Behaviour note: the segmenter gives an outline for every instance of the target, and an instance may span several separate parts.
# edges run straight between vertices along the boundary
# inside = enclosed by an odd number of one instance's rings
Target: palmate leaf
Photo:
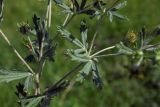
[[[15,71],[17,72],[13,71],[5,70],[0,70],[0,83],[3,82],[7,82],[7,83],[11,81],[21,79],[27,77],[31,75],[31,73],[25,72],[19,72]]]

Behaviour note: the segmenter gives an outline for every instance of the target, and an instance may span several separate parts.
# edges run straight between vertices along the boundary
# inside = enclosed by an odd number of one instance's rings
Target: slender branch
[[[49,19],[48,24],[49,29],[51,26],[51,17],[52,13],[51,15],[52,11],[52,0],[49,0],[49,17],[48,21]]]
[[[156,43],[158,44],[150,45],[149,45],[145,47],[140,48],[143,50],[147,50],[148,48],[148,50],[152,48],[154,48],[158,46],[160,46],[160,43]]]
[[[69,18],[71,19],[67,19],[69,20],[65,22],[67,23],[63,23],[63,26],[64,28],[68,26],[68,24],[72,21],[75,16],[75,14],[74,14]]]
[[[63,103],[65,100],[68,94],[72,89],[74,85],[76,82],[77,81],[72,80],[69,85],[66,89],[64,93],[60,99],[61,100],[59,104],[59,107],[62,107]]]
[[[67,15],[62,26],[66,26],[65,25],[67,22],[70,16],[70,14],[67,14]]]
[[[49,29],[51,25],[51,18],[52,4],[52,0],[48,0],[48,4],[46,13],[45,22],[45,26],[49,25],[48,26]]]
[[[91,57],[93,57],[105,51],[115,48],[117,46],[110,46],[112,47],[108,47],[101,50],[97,52],[90,56]]]
[[[95,41],[96,37],[98,33],[97,29],[93,37],[89,51],[89,56],[91,52]]]
[[[33,54],[36,55],[35,49],[34,48],[32,44],[32,42],[29,36],[27,36],[28,38],[29,43],[31,46]]]
[[[1,35],[7,43],[13,50],[14,52],[17,56],[24,64],[29,70],[30,73],[35,74],[33,70],[32,69],[22,57],[19,53],[12,45],[9,40],[6,36],[2,31],[0,28],[0,33]]]
[[[79,64],[72,69],[72,70],[67,73],[59,80],[51,87],[46,91],[49,91],[55,88],[55,86],[57,86],[59,84],[69,76],[73,73],[78,71],[76,70],[78,69],[84,64],[82,63]]]
[[[139,66],[140,66],[143,60],[143,56],[141,56],[136,65]]]
[[[38,72],[35,76],[35,81],[36,81],[35,85],[36,85],[35,95],[39,95],[40,93],[40,77]]]
[[[112,56],[123,55],[120,53],[113,53],[115,54],[111,54],[101,55],[95,56],[96,58],[107,57]]]

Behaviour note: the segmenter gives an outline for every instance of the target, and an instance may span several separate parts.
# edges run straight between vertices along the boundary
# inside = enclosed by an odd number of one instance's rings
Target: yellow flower
[[[127,33],[126,40],[131,43],[135,43],[137,40],[137,34],[134,32],[132,31],[130,31]]]

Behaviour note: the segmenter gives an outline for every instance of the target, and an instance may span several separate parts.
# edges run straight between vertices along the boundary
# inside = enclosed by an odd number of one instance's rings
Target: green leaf
[[[111,11],[108,11],[109,19],[110,22],[114,21],[113,20],[113,15]]]
[[[85,47],[83,47],[87,49],[88,47],[87,39],[87,35],[88,29],[86,25],[86,21],[84,20],[82,20],[81,23],[80,30],[81,34],[82,42]]]
[[[52,0],[57,4],[62,4],[63,2],[63,0]]]
[[[3,17],[3,0],[0,0],[0,23],[2,21]]]
[[[27,77],[31,75],[31,73],[25,72],[18,72],[6,70],[0,70],[0,83],[3,82],[7,82],[7,83],[11,81],[21,79]]]
[[[119,53],[130,55],[135,54],[135,53],[136,52],[131,49],[127,47],[122,43],[124,42],[121,42],[115,46],[119,49]]]
[[[26,91],[26,92],[30,91],[33,87],[33,80],[32,75],[31,75],[27,77],[24,84],[24,88]]]
[[[39,97],[35,98],[29,99],[29,103],[24,107],[37,107],[37,106],[44,97]]]
[[[81,57],[85,58],[85,56],[88,60],[87,56],[88,57],[85,49],[75,49],[74,51],[74,55],[78,57]]]
[[[82,69],[83,70],[78,71],[81,73],[85,73],[83,74],[88,75],[91,70],[92,64],[93,63],[91,59],[90,61],[87,62]]]
[[[120,14],[116,12],[112,12],[112,15],[116,16],[118,18],[126,20],[129,20],[127,17]]]
[[[94,62],[92,64],[92,71],[93,77],[92,78],[94,83],[98,89],[101,89],[102,87],[102,83],[103,85],[101,78],[100,78],[98,69],[97,64],[98,63]]]
[[[84,66],[79,72],[81,73],[77,75],[76,81],[81,82],[83,82],[85,76],[87,76],[91,70],[92,66],[92,61],[91,60],[87,62]]]
[[[118,4],[108,11],[107,12],[108,16],[109,14],[109,21],[112,22],[113,20],[113,16],[116,16],[118,18],[128,20],[128,18],[127,17],[120,14],[116,12],[118,10],[124,7],[125,5],[126,7],[127,1],[125,1],[123,2]]]
[[[79,47],[84,48],[84,46],[78,39],[74,37],[71,33],[59,26],[58,27],[57,26],[58,30],[61,34],[62,36],[63,34],[63,37],[67,39],[74,44]]]
[[[82,83],[84,80],[84,76],[80,74],[78,74],[76,80],[78,82]]]
[[[62,12],[66,13],[70,13],[71,15],[72,12],[70,8],[70,6],[69,8],[66,4],[62,3],[63,4],[58,4],[58,6],[59,6],[64,10]]]
[[[82,42],[86,49],[88,47],[87,38],[87,30],[88,32],[87,28],[85,31],[81,32]]]
[[[156,52],[156,60],[160,61],[160,50],[159,48]]]
[[[69,49],[67,51],[68,55],[73,59],[71,60],[82,62],[87,62],[91,59],[87,57],[89,56],[79,54],[75,54],[73,50]],[[77,51],[78,51],[78,50],[77,49]]]
[[[126,6],[127,5],[127,1],[123,1],[125,2],[120,3],[114,7],[117,11],[118,10]]]
[[[117,18],[125,20],[129,20],[127,17],[122,15],[118,13],[113,11],[112,13],[112,11],[108,11],[109,19],[110,22],[114,21],[113,20],[113,16],[117,17]]]

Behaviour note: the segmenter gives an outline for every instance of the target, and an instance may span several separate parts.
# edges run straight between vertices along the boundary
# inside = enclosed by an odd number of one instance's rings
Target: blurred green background
[[[160,107],[160,88],[146,87],[143,83],[149,78],[147,77],[142,79],[132,78],[127,77],[129,73],[123,67],[123,65],[128,64],[128,60],[124,57],[115,57],[113,58],[106,58],[101,61],[100,70],[100,74],[104,83],[103,90],[97,90],[93,85],[92,81],[88,80],[81,84],[72,82],[74,85],[70,90],[63,93],[54,98],[50,107]],[[102,48],[105,46],[110,46],[122,40],[124,36],[127,31],[132,29],[136,31],[142,27],[145,26],[150,29],[152,29],[160,23],[160,0],[128,0],[127,6],[121,10],[119,12],[128,17],[130,21],[123,21],[115,18],[111,24],[108,19],[109,18],[105,18],[104,22],[101,26],[99,37],[97,39],[96,44],[98,48]],[[16,30],[18,29],[17,24],[23,22],[23,21],[31,23],[33,14],[35,13],[41,17],[43,17],[44,13],[46,10],[46,1],[42,0],[5,0],[4,15],[4,20],[1,25],[1,28],[15,47],[22,55],[24,57],[27,55],[26,50],[22,44],[22,35]],[[44,75],[42,79],[43,83],[42,88],[48,87],[62,76],[66,72],[70,70],[75,64],[73,61],[67,60],[64,54],[65,49],[70,47],[69,43],[59,38],[59,43],[57,49],[55,61],[54,63],[50,62],[47,63],[43,74]],[[2,38],[0,38],[0,69],[7,69],[25,71],[26,69],[19,59],[15,55]],[[0,107],[17,107],[17,99],[14,93],[16,88],[15,89],[15,85],[20,81],[16,81],[7,84],[5,83],[0,84]],[[50,36],[54,37],[56,33],[56,26],[62,24],[65,17],[63,13],[62,13],[54,6],[52,9],[52,28],[50,32]],[[82,15],[75,18],[72,23],[68,27],[69,31],[75,34],[78,34],[80,20],[84,18],[89,19],[86,15]],[[87,21],[89,25],[89,34],[91,37],[95,28],[95,20]],[[156,77],[160,79],[160,74],[158,70],[154,70],[155,74],[149,76],[154,80]],[[120,75],[118,78],[114,75]]]

